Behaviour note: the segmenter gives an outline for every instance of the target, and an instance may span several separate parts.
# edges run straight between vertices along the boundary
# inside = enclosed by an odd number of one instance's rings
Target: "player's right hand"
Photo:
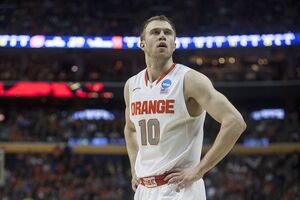
[[[135,192],[137,188],[139,183],[138,184],[138,180],[136,176],[134,175],[132,175],[132,181],[131,182],[133,191]]]

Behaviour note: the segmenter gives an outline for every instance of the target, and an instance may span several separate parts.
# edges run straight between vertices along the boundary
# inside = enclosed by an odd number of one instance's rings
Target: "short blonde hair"
[[[175,26],[172,20],[168,18],[164,15],[157,15],[159,16],[154,16],[150,18],[145,21],[144,22],[141,29],[140,38],[141,41],[145,39],[145,30],[148,24],[153,21],[164,21],[168,22],[171,26],[174,32],[174,37],[176,37],[176,31]]]

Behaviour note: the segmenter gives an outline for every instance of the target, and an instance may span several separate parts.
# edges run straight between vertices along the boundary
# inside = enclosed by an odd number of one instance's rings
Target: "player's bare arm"
[[[184,87],[184,92],[188,110],[193,115],[196,113],[198,115],[205,110],[217,121],[221,124],[221,127],[213,145],[201,161],[195,168],[182,169],[176,169],[169,175],[165,178],[171,183],[177,183],[177,190],[178,190],[189,185],[200,178],[226,156],[232,148],[246,127],[246,125],[239,111],[230,103],[226,97],[215,89],[209,79],[204,75],[191,69],[185,76]]]
[[[129,157],[131,167],[132,179],[132,189],[135,191],[138,185],[137,177],[136,177],[134,168],[137,154],[138,150],[138,147],[136,139],[136,131],[134,125],[131,121],[129,117],[129,86],[128,81],[127,81],[124,88],[124,98],[126,106],[125,115],[125,119],[126,121],[124,129],[125,140],[126,142],[126,146]]]

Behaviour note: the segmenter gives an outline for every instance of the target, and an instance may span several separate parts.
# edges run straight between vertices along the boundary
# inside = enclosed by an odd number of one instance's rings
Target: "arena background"
[[[138,48],[139,27],[144,20],[154,15],[163,14],[173,19],[177,28],[178,46],[174,56],[174,61],[191,67],[207,75],[217,89],[226,95],[241,112],[249,126],[231,153],[204,177],[208,200],[300,200],[299,154],[300,150],[299,126],[300,102],[300,2],[295,0],[269,0],[261,1],[245,0],[229,1],[207,0],[199,1],[193,0],[153,1],[149,0],[71,1],[48,0],[42,1],[1,0],[0,5],[0,192],[0,200],[127,200],[132,199],[129,162],[126,152],[123,135],[124,117],[123,85],[129,77],[145,67],[143,53]],[[205,123],[204,154],[215,138],[219,125],[208,116]]]

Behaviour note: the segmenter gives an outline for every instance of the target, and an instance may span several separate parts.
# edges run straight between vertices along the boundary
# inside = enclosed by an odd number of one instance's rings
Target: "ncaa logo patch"
[[[170,79],[168,79],[164,80],[161,84],[161,88],[160,93],[168,93],[170,87],[172,83]]]

